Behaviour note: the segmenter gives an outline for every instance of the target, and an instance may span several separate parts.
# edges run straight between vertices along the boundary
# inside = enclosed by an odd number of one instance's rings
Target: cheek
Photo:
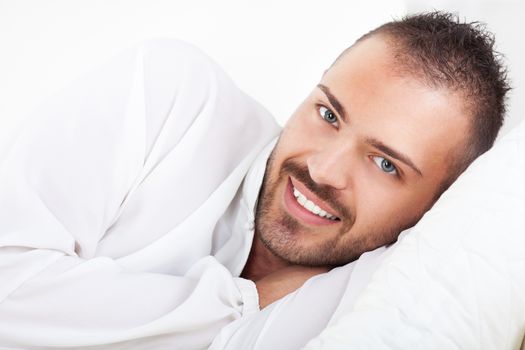
[[[360,199],[361,206],[360,217],[365,224],[368,223],[380,229],[405,227],[421,217],[428,204],[427,196],[422,196],[420,192],[413,188],[387,188],[376,184],[371,191],[363,191],[363,195]]]
[[[408,217],[407,212],[412,211],[412,205],[410,199],[410,192],[398,185],[394,184],[388,179],[377,179],[377,174],[363,176],[360,182],[356,184],[355,190],[357,218],[367,224],[376,223],[381,225],[406,220]]]

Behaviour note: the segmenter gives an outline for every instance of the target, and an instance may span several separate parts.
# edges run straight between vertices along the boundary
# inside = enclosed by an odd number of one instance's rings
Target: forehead
[[[373,36],[360,42],[349,50],[324,74],[321,83],[326,85],[347,111],[348,123],[357,137],[374,138],[406,154],[422,168],[428,164],[430,154],[434,160],[445,160],[449,154],[460,151],[468,126],[468,118],[460,94],[447,89],[428,85],[423,80],[409,74],[404,74],[396,66],[394,54],[387,41],[377,36]]]

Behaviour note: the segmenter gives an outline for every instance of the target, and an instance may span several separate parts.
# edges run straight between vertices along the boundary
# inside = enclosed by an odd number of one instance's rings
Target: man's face
[[[394,241],[402,230],[413,225],[431,205],[443,181],[448,175],[448,164],[452,156],[463,149],[463,139],[468,129],[468,119],[460,97],[447,89],[431,87],[408,75],[396,74],[392,68],[392,53],[383,38],[374,36],[357,44],[335,63],[324,75],[320,83],[299,107],[288,122],[268,163],[257,210],[256,235],[272,253],[291,263],[305,265],[340,265],[356,259],[364,252]]]

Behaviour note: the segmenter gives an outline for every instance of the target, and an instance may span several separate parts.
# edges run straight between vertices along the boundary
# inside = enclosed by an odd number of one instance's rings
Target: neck
[[[256,231],[255,234],[251,250],[246,264],[242,272],[241,277],[255,281],[257,281],[278,270],[291,265],[291,264],[282,259],[271,252],[260,239]]]

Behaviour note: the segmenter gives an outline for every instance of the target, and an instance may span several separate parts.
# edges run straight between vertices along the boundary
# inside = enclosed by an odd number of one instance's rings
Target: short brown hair
[[[507,72],[502,62],[502,55],[494,50],[494,35],[487,31],[484,24],[477,22],[461,22],[456,14],[435,11],[412,15],[384,24],[359,38],[357,42],[374,35],[384,35],[394,49],[396,61],[402,68],[417,77],[422,77],[426,83],[460,92],[466,98],[466,104],[472,115],[470,133],[467,137],[464,152],[451,161],[451,174],[440,190],[445,190],[474,159],[491,148],[503,123],[506,107],[506,94],[510,89],[507,77]]]

